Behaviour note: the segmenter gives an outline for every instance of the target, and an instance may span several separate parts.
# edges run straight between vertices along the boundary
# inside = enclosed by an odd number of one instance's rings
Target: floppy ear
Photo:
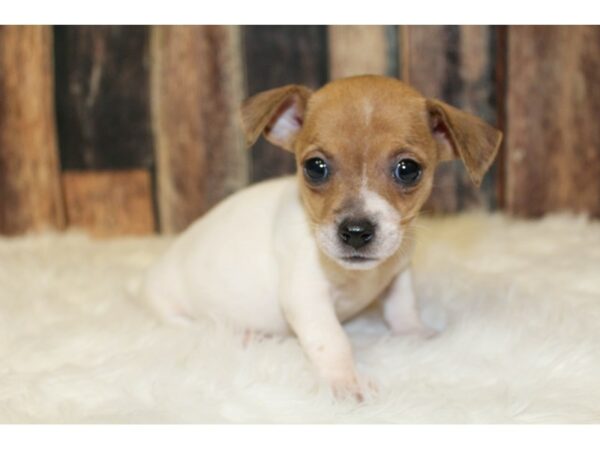
[[[246,139],[246,146],[252,146],[263,132],[266,139],[274,144],[287,150],[293,151],[293,143],[296,136],[302,127],[306,105],[312,91],[301,85],[288,85],[283,87],[266,91],[249,98],[243,102],[241,109],[242,124]]]
[[[492,163],[498,151],[502,137],[502,133],[482,120],[475,116],[457,109],[439,100],[427,99],[426,103],[432,132],[438,146],[440,160],[447,160],[461,158],[473,183],[479,187],[484,175]]]

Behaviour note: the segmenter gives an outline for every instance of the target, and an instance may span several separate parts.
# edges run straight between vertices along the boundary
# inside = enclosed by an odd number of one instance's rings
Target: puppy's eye
[[[420,165],[415,161],[411,159],[403,159],[399,161],[394,170],[394,176],[395,180],[405,186],[411,186],[417,183],[422,173],[422,169]]]
[[[307,160],[304,164],[304,173],[307,180],[313,184],[318,184],[322,183],[328,179],[329,175],[329,169],[327,163],[321,158],[315,157]]]

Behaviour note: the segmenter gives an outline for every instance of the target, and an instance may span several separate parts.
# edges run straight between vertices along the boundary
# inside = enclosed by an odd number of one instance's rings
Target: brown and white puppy
[[[263,92],[247,100],[242,107],[242,121],[249,146],[261,136],[295,155],[298,168],[297,175],[257,184],[226,199],[181,235],[163,258],[148,271],[143,288],[146,298],[167,317],[193,318],[204,314],[226,319],[242,329],[271,333],[295,333],[309,359],[337,393],[349,392],[360,398],[364,388],[354,366],[351,345],[340,323],[357,314],[375,300],[382,300],[385,319],[393,333],[432,334],[420,318],[412,286],[409,264],[414,240],[414,220],[431,191],[435,167],[440,161],[461,158],[473,182],[478,186],[497,153],[502,134],[481,120],[440,101],[426,98],[399,80],[378,76],[360,76],[335,81],[314,92],[303,86],[291,85]]]

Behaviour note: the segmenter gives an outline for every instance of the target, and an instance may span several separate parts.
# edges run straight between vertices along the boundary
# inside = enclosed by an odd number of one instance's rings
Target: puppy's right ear
[[[289,85],[263,92],[249,98],[244,101],[241,108],[241,117],[247,146],[252,146],[263,132],[266,139],[276,145],[289,151],[293,151],[293,144],[296,136],[302,126],[307,103],[312,91],[304,86],[296,85]]]

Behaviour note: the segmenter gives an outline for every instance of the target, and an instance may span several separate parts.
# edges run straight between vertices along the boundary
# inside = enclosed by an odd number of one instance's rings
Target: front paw
[[[422,323],[412,324],[392,327],[391,331],[394,336],[404,336],[411,335],[416,336],[423,339],[430,339],[438,335],[439,331],[426,325]]]
[[[360,403],[374,396],[378,393],[377,383],[369,377],[353,373],[351,375],[330,380],[329,383],[333,394],[337,401],[341,401],[350,398]]]
[[[393,335],[414,335],[424,339],[429,339],[434,337],[441,333],[446,327],[447,318],[443,309],[435,307],[426,307],[421,312],[415,311],[411,314],[407,314],[400,318],[396,317],[388,322]]]

